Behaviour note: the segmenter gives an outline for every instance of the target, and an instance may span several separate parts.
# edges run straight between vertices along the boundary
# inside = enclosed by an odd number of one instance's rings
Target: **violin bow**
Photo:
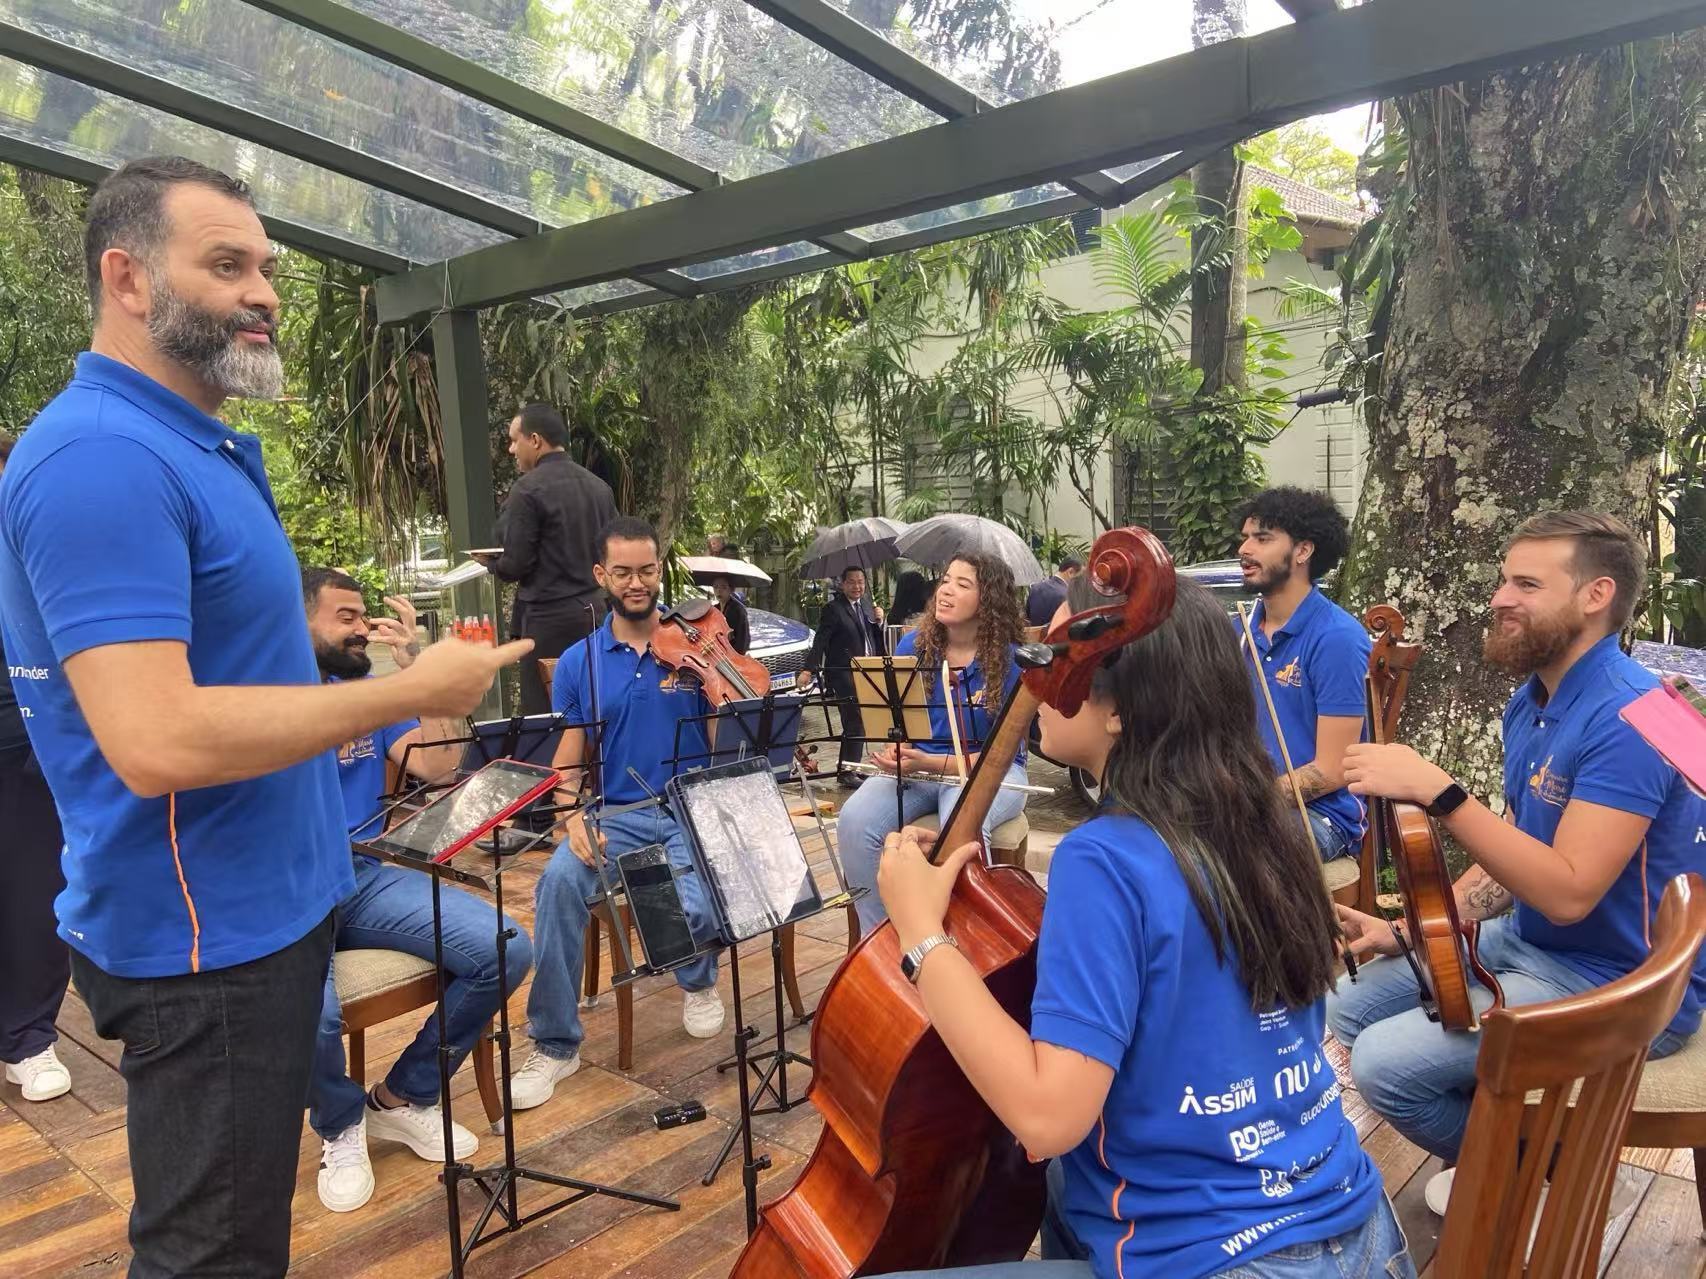
[[[1242,600],[1236,606],[1244,633],[1245,643],[1259,680],[1270,721],[1276,736],[1294,800],[1312,849],[1320,861],[1320,852],[1296,776],[1283,730],[1279,720],[1269,684],[1257,652],[1250,621]]]

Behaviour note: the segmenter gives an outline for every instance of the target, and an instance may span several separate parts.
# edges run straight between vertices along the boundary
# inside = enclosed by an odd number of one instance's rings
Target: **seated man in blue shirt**
[[[1296,812],[1296,794],[1301,792],[1312,842],[1324,861],[1359,850],[1364,831],[1364,805],[1346,790],[1341,763],[1346,748],[1361,739],[1365,712],[1365,683],[1371,639],[1361,623],[1322,594],[1315,584],[1341,561],[1349,543],[1345,518],[1326,494],[1283,486],[1259,494],[1240,511],[1242,543],[1238,552],[1245,585],[1260,595],[1250,620],[1263,677],[1251,668],[1260,732],[1280,775],[1277,782],[1286,808]],[[1286,750],[1267,707],[1266,694],[1271,695]],[[1293,771],[1285,773],[1287,751]]]
[[[275,254],[245,185],[189,159],[167,156],[129,162],[102,182],[86,209],[85,262],[95,320],[91,346],[65,390],[29,425],[0,478],[0,626],[32,746],[63,818],[65,887],[55,905],[77,986],[102,1037],[122,1041],[130,1165],[135,1191],[129,1226],[132,1276],[286,1273],[301,1121],[337,904],[353,887],[333,753],[338,744],[415,714],[467,714],[501,668],[532,648],[526,641],[496,649],[453,641],[435,645],[396,677],[323,686],[302,619],[299,566],[278,516],[258,441],[214,417],[228,396],[275,398],[284,380],[276,345]]]
[[[432,1014],[382,1082],[368,1090],[347,1075],[337,989],[331,971],[327,972],[315,1064],[309,1092],[310,1123],[324,1143],[317,1187],[322,1204],[335,1213],[356,1210],[370,1199],[376,1186],[367,1147],[368,1136],[398,1141],[429,1162],[442,1159],[443,1129],[439,1104],[438,1026]],[[465,720],[406,720],[354,738],[336,751],[344,811],[351,840],[371,839],[383,830],[382,797],[392,792],[391,769],[429,782],[449,778],[462,758],[461,745],[421,746],[464,735]],[[387,598],[397,618],[369,618],[359,584],[338,570],[313,568],[303,572],[303,595],[318,667],[328,681],[365,679],[371,674],[368,644],[374,638],[390,647],[399,670],[407,670],[418,656],[414,607],[404,597]],[[453,1073],[473,1047],[501,1001],[494,910],[492,904],[447,884],[441,894],[444,962],[450,977],[446,990],[447,1033]],[[337,908],[335,949],[391,949],[431,961],[435,952],[431,878],[425,874],[357,854],[354,858],[356,889]],[[510,991],[520,987],[532,962],[529,937],[514,921],[505,921],[516,933],[507,945],[506,974]],[[456,1157],[471,1158],[479,1143],[474,1133],[453,1121]]]
[[[1502,984],[1508,1005],[1524,1005],[1579,993],[1626,975],[1648,955],[1650,927],[1666,884],[1680,872],[1706,870],[1706,802],[1619,716],[1620,709],[1657,684],[1656,677],[1618,649],[1617,638],[1645,588],[1644,553],[1640,539],[1619,520],[1599,513],[1567,512],[1537,515],[1520,526],[1506,551],[1485,644],[1486,660],[1524,680],[1504,712],[1504,818],[1462,791],[1449,774],[1404,745],[1354,745],[1344,763],[1354,791],[1427,806],[1476,862],[1454,887],[1460,916],[1491,921],[1480,929],[1479,957]],[[1355,1083],[1370,1105],[1411,1141],[1452,1164],[1463,1138],[1472,1101],[1479,1035],[1441,1029],[1420,1011],[1415,980],[1402,957],[1368,962],[1355,986],[1341,980],[1328,1008],[1331,1030],[1349,1048]],[[1677,1016],[1651,1047],[1654,1058],[1676,1051],[1696,1030],[1706,989],[1705,951]],[[1338,908],[1357,954],[1399,955],[1392,925]],[[1451,1182],[1448,1171],[1427,1188],[1429,1206],[1443,1213]],[[1488,1007],[1491,994],[1472,985],[1477,1009]]]
[[[553,709],[571,726],[597,723],[595,796],[588,787],[589,803],[605,808],[637,803],[664,792],[678,747],[684,762],[709,762],[705,724],[680,722],[710,712],[703,693],[654,659],[649,646],[659,623],[660,549],[654,529],[643,520],[618,516],[600,534],[595,577],[610,598],[611,612],[599,629],[564,652],[551,680]],[[556,849],[536,887],[536,970],[527,1008],[534,1051],[512,1081],[512,1103],[518,1111],[549,1101],[557,1082],[577,1071],[583,1033],[578,1010],[589,904],[605,892],[597,860],[653,844],[666,845],[689,925],[702,944],[716,929],[683,833],[664,804],[593,817],[596,839],[583,809],[568,820],[568,836]],[[683,1021],[687,1033],[700,1039],[717,1035],[726,1013],[716,990],[717,959],[712,953],[674,971],[684,994]],[[565,792],[581,790],[578,775],[587,758],[587,730],[574,726],[565,730],[553,765],[564,772]]]

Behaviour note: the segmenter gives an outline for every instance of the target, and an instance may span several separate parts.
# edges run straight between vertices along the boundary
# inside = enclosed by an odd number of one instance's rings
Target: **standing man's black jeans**
[[[131,1279],[163,1279],[167,1276],[283,1276],[289,1265],[292,1196],[326,972],[332,953],[334,920],[330,915],[300,941],[259,960],[209,972],[158,978],[122,978],[109,975],[75,950],[71,960],[76,986],[90,1009],[97,1034],[124,1041],[119,1070],[128,1087],[128,1143],[135,1197],[130,1219]]]
[[[520,662],[521,709],[523,714],[545,714],[551,711],[551,699],[539,672],[538,659],[558,659],[569,646],[590,634],[603,619],[604,610],[598,596],[588,596],[543,602],[516,600],[512,606],[511,638],[533,638],[535,650]],[[591,614],[587,609],[589,603],[595,608]]]
[[[6,852],[0,871],[0,1040],[0,1061],[15,1064],[44,1051],[58,1039],[55,1023],[70,976],[69,948],[57,934],[54,900],[65,886],[61,863],[63,839],[54,800],[29,746],[0,753],[0,832],[4,832]]]
[[[868,747],[863,738],[864,729],[861,709],[857,698],[852,672],[845,670],[827,672],[824,677],[830,692],[837,701],[842,731],[838,763],[842,769],[857,763],[866,755]]]

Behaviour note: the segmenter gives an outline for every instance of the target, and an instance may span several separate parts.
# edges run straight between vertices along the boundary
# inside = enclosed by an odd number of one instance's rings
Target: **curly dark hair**
[[[1239,528],[1253,518],[1262,528],[1285,533],[1295,541],[1308,541],[1315,546],[1307,567],[1311,581],[1317,581],[1342,562],[1350,540],[1348,523],[1332,498],[1326,493],[1289,486],[1270,488],[1252,498],[1234,513]]]
[[[963,563],[972,568],[978,584],[979,594],[977,642],[978,658],[990,696],[998,698],[1005,684],[1010,646],[1023,641],[1025,623],[1018,601],[1017,587],[1011,571],[1001,560],[981,555],[965,554],[952,557],[950,563]],[[917,627],[916,652],[928,686],[943,660],[947,645],[946,627],[935,618],[933,600]]]

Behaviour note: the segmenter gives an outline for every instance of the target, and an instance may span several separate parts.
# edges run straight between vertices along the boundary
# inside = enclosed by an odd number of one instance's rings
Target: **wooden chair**
[[[378,949],[350,949],[334,953],[334,980],[340,1003],[344,1031],[348,1037],[349,1076],[365,1085],[366,1073],[364,1030],[407,1012],[437,1004],[437,983],[431,962],[397,951]],[[470,1055],[483,1108],[495,1131],[502,1114],[500,1095],[495,1076],[490,1020]]]
[[[620,972],[626,967],[620,938],[628,938],[630,949],[634,945],[631,913],[625,902],[618,903],[613,917],[611,902],[606,897],[594,904],[585,935],[583,966],[583,1010],[597,1005],[600,995],[600,939],[607,936],[612,972]],[[633,1067],[633,989],[631,983],[615,987],[618,1028],[618,1068],[625,1072]],[[618,925],[622,930],[620,937],[616,931]]]
[[[1440,1275],[1582,1279],[1596,1274],[1617,1160],[1651,1041],[1669,1023],[1682,1001],[1706,928],[1706,880],[1691,873],[1670,883],[1661,902],[1651,955],[1634,972],[1599,989],[1542,1004],[1492,1011],[1483,1016],[1474,1100],[1435,1267]],[[1541,1093],[1524,1135],[1527,1098],[1535,1089]],[[1550,1190],[1541,1209],[1540,1188],[1550,1174]]]
[[[547,698],[550,698],[555,668],[560,658],[536,658],[539,676]]]
[[[1335,901],[1371,915],[1378,915],[1378,871],[1374,833],[1371,829],[1366,831],[1357,857],[1353,860],[1347,856],[1328,864],[1324,871],[1329,892]],[[1410,676],[1421,656],[1423,647],[1419,641],[1401,640],[1393,644],[1389,664],[1374,676],[1375,690],[1382,713],[1382,741],[1397,741],[1397,728],[1406,699]],[[1365,625],[1374,632],[1374,611],[1372,607],[1363,617]]]

